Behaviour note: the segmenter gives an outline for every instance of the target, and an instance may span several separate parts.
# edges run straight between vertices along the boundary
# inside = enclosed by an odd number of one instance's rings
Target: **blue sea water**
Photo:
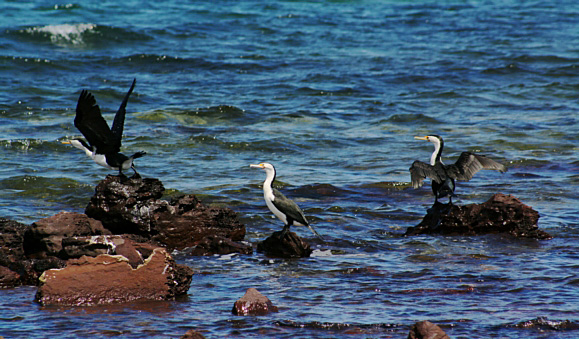
[[[195,193],[205,201],[237,210],[248,231],[246,241],[254,244],[282,226],[265,207],[260,189],[265,173],[250,169],[248,164],[269,161],[276,166],[282,191],[298,202],[326,241],[316,240],[306,228],[294,228],[317,248],[312,258],[297,260],[270,259],[260,254],[198,258],[174,252],[177,259],[196,271],[188,296],[178,301],[91,308],[43,307],[33,302],[35,287],[0,290],[0,336],[7,338],[71,338],[134,337],[177,338],[193,327],[209,338],[292,338],[296,337],[403,338],[415,321],[429,320],[442,326],[451,338],[579,338],[578,244],[579,168],[579,2],[567,0],[555,1],[173,1],[128,1],[0,1],[0,216],[27,223],[64,211],[83,211],[98,182],[111,172],[98,166],[79,151],[60,142],[80,135],[73,125],[76,103],[81,89],[91,90],[109,122],[134,78],[138,81],[127,107],[123,152],[148,151],[135,165],[143,176],[162,179],[168,194]],[[451,163],[462,151],[480,152],[508,166],[507,174],[482,170],[472,181],[458,183],[456,203],[481,203],[497,192],[514,195],[540,213],[539,227],[555,236],[549,241],[518,240],[503,236],[459,237],[425,236],[404,238],[405,228],[418,224],[433,200],[429,187],[411,189],[408,169],[414,160],[428,161],[433,146],[413,139],[414,135],[439,134],[445,138],[445,159]],[[259,289],[281,310],[265,317],[237,317],[229,313],[233,304],[250,286]],[[513,325],[545,317],[550,325],[528,328]]]

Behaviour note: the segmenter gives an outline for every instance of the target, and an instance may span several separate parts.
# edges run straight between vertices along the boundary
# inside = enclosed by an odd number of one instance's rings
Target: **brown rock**
[[[230,239],[234,241],[241,241],[245,236],[245,226],[238,221],[236,213],[230,209],[218,207],[212,207],[204,205],[193,195],[186,195],[171,201],[167,208],[160,209],[155,211],[156,229],[159,233],[153,237],[153,239],[167,245],[170,249],[181,249],[194,246],[206,236],[218,236]]]
[[[8,288],[17,286],[21,284],[21,278],[19,274],[4,266],[0,266],[0,289],[4,288]]]
[[[547,233],[538,229],[539,213],[511,195],[496,194],[483,204],[470,204],[465,206],[449,205],[437,203],[430,209],[420,224],[415,227],[409,227],[405,235],[430,234],[459,235],[477,235],[495,233],[507,233],[517,237],[541,239],[548,239],[552,237]]]
[[[172,299],[177,295],[187,293],[192,275],[192,270],[185,266],[177,265],[164,248],[157,248],[144,264],[134,269],[129,265],[128,260],[124,256],[100,255],[94,258],[85,256],[79,259],[70,259],[64,269],[53,269],[45,271],[40,279],[42,282],[35,299],[42,304],[75,305],[93,305],[126,302],[143,299],[150,300],[165,300]]]
[[[51,257],[44,259],[28,259],[25,254],[23,243],[26,230],[30,228],[30,226],[6,219],[0,217],[0,266],[3,266],[7,269],[3,269],[2,287],[13,287],[21,285],[37,285],[39,276],[46,269],[63,267],[64,263],[61,259]]]
[[[179,339],[205,339],[205,337],[201,334],[195,330],[192,329],[188,331]]]
[[[272,304],[272,302],[265,296],[260,293],[257,289],[253,288],[249,288],[246,292],[244,296],[235,302],[232,311],[233,315],[265,315],[271,312],[277,312],[278,308]]]
[[[108,175],[104,180],[99,183],[95,189],[95,194],[91,199],[85,211],[87,215],[102,222],[104,226],[115,234],[121,234],[126,233],[133,234],[150,235],[154,226],[154,222],[153,211],[161,204],[166,203],[159,200],[162,196],[164,189],[162,184],[158,179],[126,178],[122,178],[118,176]]]
[[[83,214],[68,212],[61,212],[56,215],[42,219],[36,222],[25,232],[23,244],[26,255],[30,258],[45,258],[49,256],[60,256],[62,248],[62,239],[75,236],[85,236],[109,234],[111,233],[104,228],[100,221],[92,219]]]
[[[218,254],[219,255],[224,255],[233,253],[248,254],[252,254],[253,250],[251,246],[233,241],[230,239],[217,236],[207,236],[200,241],[192,251],[190,255],[199,256],[205,256]]]
[[[438,326],[428,321],[421,321],[414,324],[409,332],[408,339],[450,339],[446,333]]]
[[[288,231],[283,239],[280,239],[282,231],[277,231],[263,241],[258,243],[257,250],[265,253],[269,256],[283,258],[292,258],[309,257],[313,251],[312,250],[309,244],[304,241],[294,232]]]
[[[108,176],[97,187],[95,193],[85,211],[90,217],[100,220],[106,228],[117,234],[138,234],[164,244],[170,249],[181,249],[194,246],[207,235],[217,235],[239,241],[245,237],[245,226],[240,223],[235,212],[227,208],[205,206],[193,195],[187,195],[168,202],[160,199],[164,190],[162,183],[156,179],[121,179],[115,176]]]

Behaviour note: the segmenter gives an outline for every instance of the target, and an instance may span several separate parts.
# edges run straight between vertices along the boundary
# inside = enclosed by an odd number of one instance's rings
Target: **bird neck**
[[[441,155],[444,145],[443,141],[437,138],[432,140],[432,142],[434,145],[435,149],[431,157],[430,163],[433,167],[436,163],[441,162]]]
[[[275,180],[276,176],[275,170],[266,170],[266,178],[264,182],[263,187],[264,193],[271,193],[271,195],[273,191],[273,187],[272,185]]]

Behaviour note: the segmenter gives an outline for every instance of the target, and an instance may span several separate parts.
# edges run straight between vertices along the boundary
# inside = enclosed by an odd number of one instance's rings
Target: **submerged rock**
[[[414,324],[409,332],[408,339],[450,339],[446,333],[438,326],[428,321],[421,321]]]
[[[434,234],[455,235],[478,235],[496,233],[507,233],[516,237],[540,239],[549,239],[553,237],[538,228],[539,213],[529,206],[525,205],[518,199],[511,195],[498,194],[493,195],[487,202],[480,204],[472,204],[461,206],[436,203],[428,212],[419,225],[407,229],[405,235]]]
[[[205,337],[194,329],[190,329],[192,330],[188,330],[180,339],[205,339]]]
[[[245,235],[245,226],[240,223],[235,212],[228,208],[214,207],[204,205],[193,195],[187,195],[168,202],[160,199],[164,190],[162,183],[157,179],[123,179],[110,175],[99,183],[91,200],[85,211],[87,215],[101,221],[105,227],[115,234],[121,234],[128,233],[141,235],[162,243],[170,249],[181,249],[194,246],[207,235],[217,235],[236,241],[242,240]]]
[[[35,300],[45,305],[50,304],[74,306],[85,305],[94,305],[127,302],[138,300],[169,300],[187,292],[192,276],[192,271],[189,267],[176,264],[164,248],[156,248],[143,264],[133,269],[125,256],[104,254],[96,257],[83,256],[82,258],[68,260],[66,268],[46,270],[40,278],[41,282]]]
[[[233,315],[265,315],[271,312],[277,312],[278,308],[265,296],[258,291],[257,289],[253,288],[249,288],[246,292],[244,296],[235,302],[232,311]]]
[[[282,240],[280,238],[282,231],[277,231],[263,241],[258,243],[257,250],[265,253],[269,256],[283,258],[294,258],[309,257],[313,251],[312,250],[309,244],[302,240],[295,232],[288,231]]]

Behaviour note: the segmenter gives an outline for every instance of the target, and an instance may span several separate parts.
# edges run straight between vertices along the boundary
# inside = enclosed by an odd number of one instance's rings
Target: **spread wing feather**
[[[435,169],[435,167],[423,162],[416,160],[409,169],[411,174],[411,181],[414,188],[418,188],[422,186],[424,179],[428,177],[430,179],[440,183],[445,180],[440,175]]]
[[[450,177],[457,180],[466,181],[470,180],[477,172],[483,169],[496,170],[500,172],[506,172],[507,168],[503,165],[482,155],[479,155],[468,152],[463,152],[455,163],[446,167],[447,173]]]
[[[136,79],[134,79],[130,88],[123,100],[120,107],[117,112],[113,121],[112,127],[111,129],[114,136],[116,142],[118,142],[120,148],[121,143],[124,126],[125,117],[126,113],[126,106],[129,98],[134,88],[136,83]]]
[[[309,224],[306,219],[302,211],[297,204],[293,201],[284,196],[279,190],[273,188],[273,192],[275,198],[273,202],[274,206],[289,217],[301,224],[308,226]]]
[[[89,92],[85,90],[82,90],[78,99],[74,124],[87,140],[92,147],[96,147],[97,151],[102,154],[118,152],[120,151],[120,142],[116,142],[115,137],[104,119],[93,95]]]

